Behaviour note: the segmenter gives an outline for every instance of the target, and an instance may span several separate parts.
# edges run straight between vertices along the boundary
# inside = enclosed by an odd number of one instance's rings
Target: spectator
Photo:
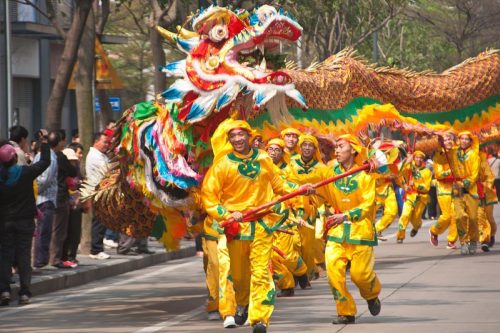
[[[37,229],[39,230],[35,234],[34,265],[34,272],[39,273],[41,268],[47,265],[49,261],[49,247],[51,242],[52,228],[55,210],[57,203],[57,184],[58,162],[55,151],[61,140],[60,133],[51,131],[48,136],[48,143],[51,149],[50,152],[51,159],[50,166],[37,178],[38,196],[36,202],[42,217],[39,219]],[[35,157],[34,161],[37,162],[41,156],[39,152]]]
[[[9,137],[10,143],[15,149],[18,156],[17,160],[19,165],[27,165],[31,163],[31,158],[29,154],[28,143],[28,133],[27,129],[22,126],[17,125],[10,128],[9,131],[10,135]]]
[[[92,147],[90,147],[88,155],[87,154],[85,169],[86,169],[87,183],[92,186],[97,186],[104,176],[106,172],[109,161],[107,156],[105,154],[109,147],[109,137],[100,131],[94,137],[94,143]],[[106,227],[99,222],[94,214],[92,221],[92,225],[90,258],[101,260],[110,258],[110,255],[104,252],[104,245],[103,243]]]
[[[80,140],[79,133],[78,129],[73,129],[71,133],[71,143],[75,143],[80,144]]]
[[[60,268],[72,268],[76,267],[76,264],[69,261],[65,262],[62,261],[63,247],[67,234],[69,215],[69,195],[67,183],[66,181],[68,177],[76,177],[77,173],[76,169],[69,161],[66,156],[62,151],[66,145],[66,135],[64,130],[60,130],[59,133],[61,139],[58,144],[53,150],[56,152],[58,165],[57,180],[57,202],[54,216],[50,248],[50,264],[55,267]]]
[[[61,260],[67,264],[67,265],[74,266],[78,264],[78,260],[76,258],[81,236],[82,206],[80,202],[79,188],[82,181],[82,177],[80,171],[80,166],[83,156],[83,146],[77,143],[71,143],[63,152],[71,163],[76,168],[77,176],[75,177],[68,177],[66,180],[69,192],[69,214],[66,238],[63,245],[62,256]]]
[[[34,218],[36,213],[36,209],[33,186],[34,180],[48,168],[51,162],[50,149],[47,143],[47,138],[45,130],[42,136],[41,152],[39,161],[30,166],[23,166],[17,165],[18,156],[15,147],[7,143],[0,144],[0,246],[1,250],[0,257],[0,305],[8,305],[10,301],[10,286],[11,268],[15,254],[17,262],[20,280],[19,299],[19,305],[29,304],[31,295],[30,289],[31,279],[31,253],[33,232],[35,228]]]
[[[488,164],[489,164],[495,178],[494,185],[496,192],[498,200],[500,201],[500,160],[498,157],[498,152],[491,149],[490,151],[491,155],[492,156],[488,158]]]

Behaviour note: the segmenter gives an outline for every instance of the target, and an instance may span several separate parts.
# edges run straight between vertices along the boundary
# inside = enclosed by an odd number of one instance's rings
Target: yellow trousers
[[[389,226],[394,220],[398,214],[398,207],[396,198],[395,193],[391,185],[388,189],[388,193],[387,197],[376,196],[377,205],[378,207],[382,206],[384,210],[383,215],[379,221],[375,225],[377,234],[381,232],[388,228]]]
[[[493,209],[494,205],[487,205],[478,207],[478,217],[479,239],[480,243],[489,243],[491,236],[496,234],[497,228],[496,222],[495,222],[493,214]]]
[[[204,256],[204,268],[206,276],[206,283],[209,294],[206,310],[207,312],[218,311],[219,309],[219,263],[217,249],[217,241],[208,239],[202,237],[202,245]]]
[[[230,260],[230,264],[237,305],[242,306],[249,305],[248,316],[251,325],[261,322],[267,326],[274,308],[275,294],[274,283],[269,269],[269,265],[271,258],[273,239],[273,235],[267,233],[259,223],[255,223],[255,236],[253,241],[245,240],[233,240],[227,244]]]
[[[479,240],[478,223],[478,212],[479,200],[473,197],[469,194],[465,194],[459,197],[454,197],[454,206],[457,228],[458,234],[460,241],[461,245],[470,242],[476,242]]]
[[[236,306],[237,308],[230,267],[230,259],[227,244],[226,236],[222,235],[218,240],[217,249],[217,256],[219,264],[218,266],[219,286],[219,296],[218,300],[219,306],[219,313],[224,320],[226,316],[234,316],[236,312]]]
[[[305,227],[299,226],[298,228],[300,237],[301,249],[300,253],[302,258],[307,266],[307,273],[310,280],[314,277],[314,273],[318,271],[317,270],[315,259],[317,255],[318,251],[317,244],[315,236],[315,231],[311,229]]]
[[[286,259],[282,257],[274,251],[272,255],[272,263],[274,274],[278,276],[277,287],[280,289],[287,289],[294,288],[295,286],[294,276],[301,276],[307,273],[307,267],[299,253],[294,246],[294,235],[287,234],[278,232],[275,236],[274,245],[280,250],[286,254]],[[295,233],[298,233],[297,228],[290,229]]]
[[[422,224],[422,215],[427,203],[425,200],[419,200],[417,199],[415,203],[413,203],[407,200],[404,204],[401,216],[399,220],[397,238],[401,240],[405,239],[405,234],[408,223],[411,222],[412,226],[414,230],[419,230]]]
[[[430,229],[431,233],[435,235],[439,235],[443,233],[449,227],[447,238],[448,242],[454,243],[458,238],[456,222],[454,212],[453,199],[451,195],[438,195],[438,202],[441,212],[441,214],[436,222],[432,225]]]
[[[328,241],[326,247],[325,255],[328,280],[335,300],[338,315],[349,316],[355,316],[357,312],[355,301],[347,289],[346,280],[346,267],[349,260],[351,263],[350,272],[351,280],[358,288],[362,297],[366,300],[370,300],[376,298],[380,294],[381,288],[380,282],[374,270],[374,256],[373,247],[365,245],[358,245]]]

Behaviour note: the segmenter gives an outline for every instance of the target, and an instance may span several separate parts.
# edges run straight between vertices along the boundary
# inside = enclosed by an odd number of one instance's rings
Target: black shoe
[[[481,250],[484,252],[489,252],[490,250],[489,245],[488,247],[488,243],[482,243],[481,246]]]
[[[290,297],[294,296],[294,289],[292,288],[288,288],[290,289],[282,289],[277,295],[277,297]]]
[[[155,254],[155,251],[151,251],[148,249],[144,250],[138,250],[137,252],[140,254],[149,254],[147,255]]]
[[[301,276],[297,277],[296,276],[299,285],[301,289],[305,289],[310,285],[307,273]]]
[[[332,324],[337,325],[354,324],[355,322],[355,316],[346,316],[340,315],[336,317],[338,318],[333,319]]]
[[[8,306],[10,302],[11,298],[10,297],[10,293],[8,292],[2,292],[0,296],[0,306]]]
[[[242,313],[238,311],[234,317],[235,321],[236,324],[240,326],[244,325],[248,318],[248,305],[247,305],[242,312]]]
[[[261,323],[259,323],[253,326],[253,333],[266,333],[267,331],[267,329],[265,325]]]
[[[318,272],[314,272],[313,280],[316,280],[320,278],[320,273]]]
[[[381,303],[378,297],[377,298],[370,300],[367,301],[369,310],[372,315],[372,316],[376,316],[380,313],[381,307]]]
[[[20,295],[18,302],[19,305],[26,305],[30,304],[30,297],[27,295]]]
[[[488,244],[490,248],[494,246],[495,242],[495,237],[493,234],[491,237],[490,235],[490,240],[489,244]]]
[[[418,231],[419,230],[412,229],[410,233],[411,238],[412,237],[415,237],[417,235]]]

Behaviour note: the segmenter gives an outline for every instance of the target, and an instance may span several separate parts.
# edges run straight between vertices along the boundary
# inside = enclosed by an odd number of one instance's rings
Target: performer
[[[285,145],[285,152],[290,158],[299,154],[298,144],[299,138],[300,137],[302,133],[298,130],[294,128],[290,127],[281,131],[281,137],[284,141]]]
[[[377,245],[376,232],[374,226],[374,221],[376,209],[375,200],[375,179],[364,171],[342,179],[318,189],[318,192],[336,212],[327,219],[327,242],[325,256],[328,280],[332,290],[337,309],[337,318],[333,319],[333,324],[354,324],[357,311],[355,302],[346,285],[346,268],[349,261],[351,279],[359,289],[362,297],[367,300],[370,313],[375,316],[379,314],[382,306],[378,297],[381,290],[381,284],[374,270],[374,259],[373,246]],[[323,178],[330,177],[347,171],[362,164],[366,155],[362,146],[358,139],[349,134],[338,137],[335,151],[337,162],[330,167],[324,169]]]
[[[295,285],[294,276],[296,277],[301,287],[306,288],[308,284],[307,267],[300,255],[300,238],[296,223],[289,221],[280,226],[280,230],[284,230],[286,232],[274,232],[274,239],[273,243],[276,248],[286,255],[285,259],[275,251],[272,253],[272,267],[277,280],[277,286],[280,290],[277,297],[289,297],[294,295],[294,289]],[[274,164],[278,167],[287,164],[283,160],[285,146],[283,140],[277,138],[269,141],[266,147],[266,151],[272,159]],[[282,168],[275,171],[279,174],[282,175]]]
[[[409,236],[413,237],[417,234],[422,224],[422,215],[428,200],[428,194],[432,177],[431,171],[425,167],[425,154],[420,151],[415,151],[413,155],[408,155],[408,163],[405,168],[401,171],[402,176],[402,186],[404,186],[406,198],[403,206],[403,210],[399,222],[397,236],[397,242],[402,244],[405,237],[405,233],[408,223],[411,222],[412,228]]]
[[[307,134],[302,134],[299,139],[298,145],[300,149],[301,153],[291,159],[289,164],[284,171],[286,179],[298,184],[315,183],[321,181],[321,175],[320,170],[325,167],[321,160],[318,141],[313,135]],[[299,226],[301,249],[301,255],[307,267],[309,280],[319,277],[319,271],[316,265],[324,262],[324,245],[322,240],[316,239],[314,229],[308,228],[304,226]],[[314,226],[318,215],[318,208],[321,204],[316,196],[302,197],[301,207],[297,207],[296,216],[303,218],[309,225]]]
[[[477,243],[479,239],[478,226],[478,221],[477,223],[479,200],[476,183],[478,178],[480,161],[479,158],[479,145],[478,138],[468,131],[463,131],[458,134],[459,142],[459,147],[453,155],[453,164],[456,177],[461,180],[454,183],[454,207],[458,234],[461,246],[461,255],[471,254],[475,254],[477,250]]]
[[[383,175],[376,179],[376,200],[377,208],[383,208],[383,214],[380,220],[375,224],[378,239],[382,241],[388,240],[383,236],[382,232],[389,227],[396,217],[398,213],[398,206],[394,189],[392,183],[394,176],[387,176]]]
[[[208,214],[204,219],[202,235],[202,246],[204,254],[204,268],[206,276],[206,282],[209,295],[206,309],[208,320],[217,320],[222,316],[224,328],[233,328],[237,326],[234,317],[236,313],[236,303],[230,270],[230,262],[227,248],[225,235],[220,233],[217,224]],[[210,168],[204,177],[209,177],[211,170]]]
[[[450,166],[449,162],[451,162],[455,144],[455,135],[452,129],[443,135],[443,147],[436,152],[433,158],[434,172],[435,179],[437,180],[437,192],[438,202],[441,212],[441,214],[436,222],[429,228],[430,238],[430,243],[434,246],[438,246],[438,235],[442,234],[449,227],[447,239],[447,249],[456,249],[455,243],[458,238],[452,195],[453,189],[453,182],[456,180]]]
[[[490,248],[493,244],[495,236],[497,230],[497,226],[493,214],[493,206],[498,202],[495,190],[493,188],[495,178],[488,162],[486,152],[480,152],[480,165],[477,183],[479,199],[480,200],[478,212],[478,223],[481,246],[481,249],[485,252],[489,252]]]
[[[202,188],[202,201],[207,212],[216,222],[221,222],[230,218],[237,222],[241,222],[243,218],[243,211],[251,207],[256,207],[272,200],[274,193],[285,193],[298,189],[297,185],[286,181],[275,173],[275,168],[271,159],[266,153],[250,147],[250,137],[252,130],[249,124],[244,121],[227,119],[224,125],[224,136],[220,138],[230,144],[229,153],[221,153],[215,156],[211,172],[204,180]],[[267,215],[261,219],[247,223],[232,223],[224,228],[228,242],[227,246],[229,252],[231,272],[238,306],[238,312],[235,317],[236,323],[241,325],[245,323],[247,316],[254,333],[265,333],[274,307],[275,290],[268,265],[271,258],[272,246],[272,227],[269,223],[270,219]],[[305,185],[308,192],[313,192],[311,185]],[[248,312],[242,310],[248,307]],[[221,146],[227,146],[224,142]]]

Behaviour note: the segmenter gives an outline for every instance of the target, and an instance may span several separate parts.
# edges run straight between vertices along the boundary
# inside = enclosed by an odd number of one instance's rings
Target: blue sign
[[[113,112],[121,112],[121,98],[116,96],[109,96],[109,102],[111,106]],[[95,97],[95,111],[98,112],[100,111],[100,106],[98,97]]]

